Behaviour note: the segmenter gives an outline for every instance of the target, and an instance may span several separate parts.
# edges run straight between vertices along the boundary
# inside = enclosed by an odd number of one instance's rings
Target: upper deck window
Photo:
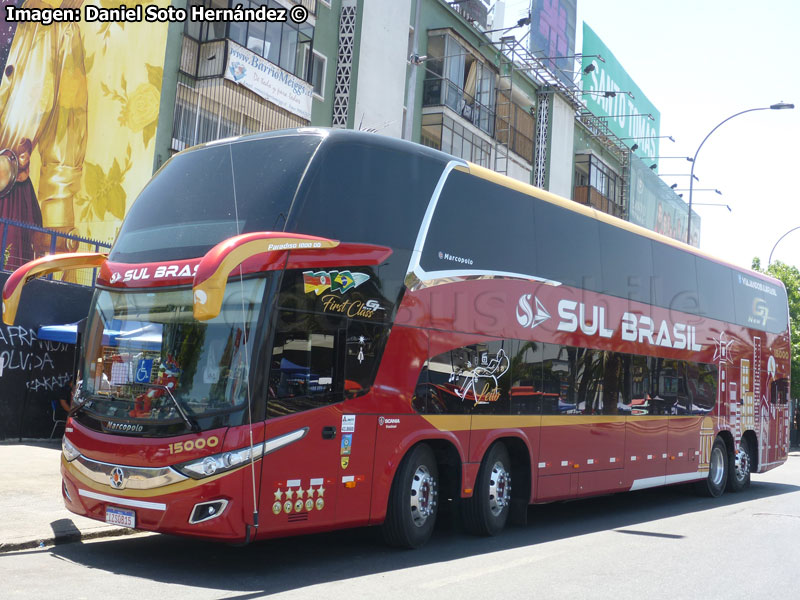
[[[445,166],[446,156],[428,150],[412,152],[382,144],[369,143],[365,141],[338,140],[334,138],[325,141],[310,168],[289,219],[287,230],[352,242],[369,243],[403,249],[413,249],[420,226],[432,195]]]
[[[219,145],[213,145],[173,157],[154,177],[144,189],[129,212],[110,257],[114,262],[152,262],[199,257],[220,241],[240,233],[283,230],[299,182],[314,151],[320,143],[321,137],[307,135],[286,135]]]

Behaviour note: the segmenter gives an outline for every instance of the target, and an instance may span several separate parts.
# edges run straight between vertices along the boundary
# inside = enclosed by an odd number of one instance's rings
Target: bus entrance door
[[[280,420],[267,422],[266,433],[267,443],[281,446],[264,456],[260,499],[262,528],[270,532],[280,533],[310,529],[333,522],[336,516],[336,504],[338,488],[336,479],[340,468],[340,443],[345,420],[333,405]]]

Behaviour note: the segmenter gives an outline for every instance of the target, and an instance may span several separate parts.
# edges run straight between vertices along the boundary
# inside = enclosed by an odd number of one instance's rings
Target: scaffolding
[[[524,72],[541,89],[537,96],[536,145],[534,152],[533,184],[542,188],[544,184],[546,153],[546,143],[549,133],[548,117],[550,97],[557,93],[573,107],[576,120],[582,124],[593,138],[597,140],[620,164],[620,203],[627,219],[628,205],[628,192],[627,187],[630,159],[630,149],[610,130],[608,117],[597,116],[588,109],[582,98],[582,90],[569,79],[569,84],[560,75],[563,71],[551,68],[542,58],[536,56],[525,45],[528,34],[519,39],[514,36],[505,36],[489,43],[499,50],[499,83],[497,91],[497,109],[495,170],[506,175],[508,170],[511,108],[514,72]]]

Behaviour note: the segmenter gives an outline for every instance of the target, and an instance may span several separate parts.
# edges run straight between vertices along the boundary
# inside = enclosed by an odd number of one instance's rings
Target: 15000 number
[[[201,438],[194,440],[188,440],[168,444],[170,454],[174,454],[196,450],[201,450],[207,447],[213,448],[219,445],[219,439],[215,436],[211,436],[207,438]]]

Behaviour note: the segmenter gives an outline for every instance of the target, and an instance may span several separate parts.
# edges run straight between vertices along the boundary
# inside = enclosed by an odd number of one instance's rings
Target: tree
[[[791,387],[790,396],[794,399],[800,398],[800,361],[796,360],[800,358],[800,271],[797,267],[776,261],[762,269],[760,260],[757,256],[752,263],[753,270],[767,274],[783,282],[786,289],[789,304],[791,353],[793,359],[791,365]]]

